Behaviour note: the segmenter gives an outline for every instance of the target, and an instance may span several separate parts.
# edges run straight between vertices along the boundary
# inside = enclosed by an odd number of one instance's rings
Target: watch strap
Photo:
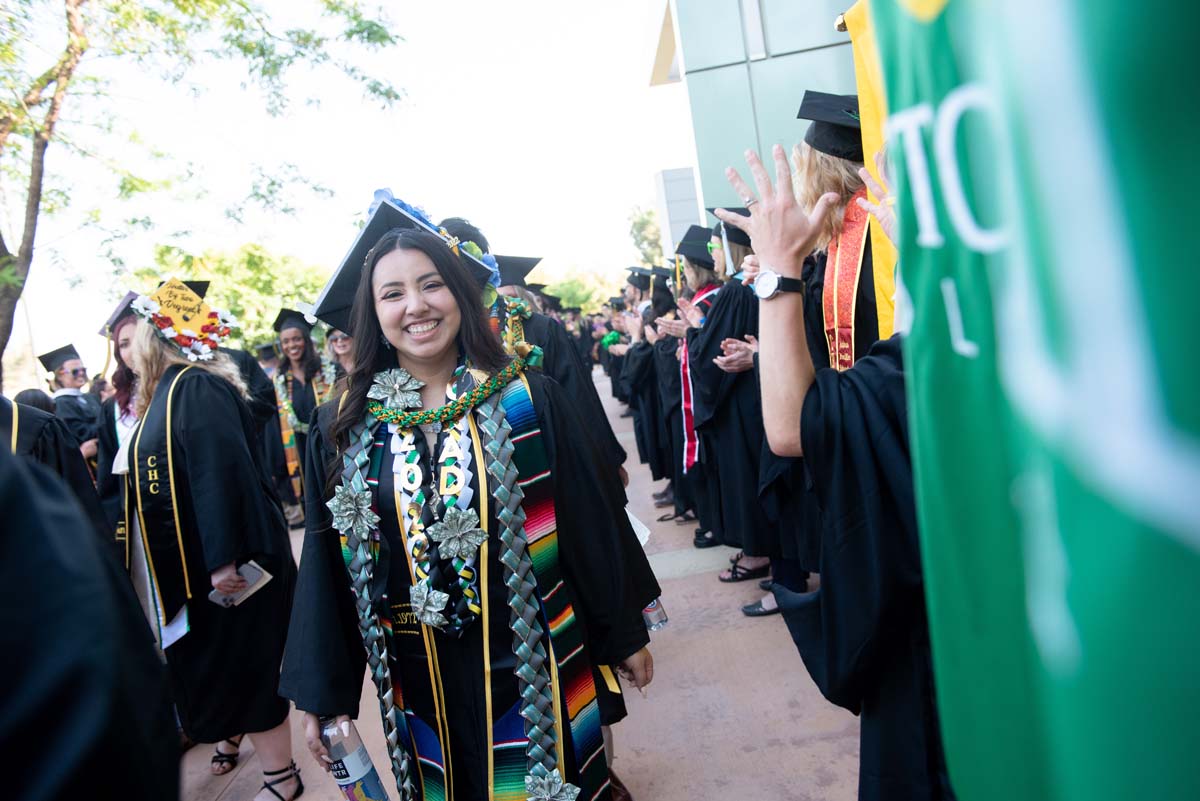
[[[778,279],[777,292],[804,292],[804,280],[782,276]]]

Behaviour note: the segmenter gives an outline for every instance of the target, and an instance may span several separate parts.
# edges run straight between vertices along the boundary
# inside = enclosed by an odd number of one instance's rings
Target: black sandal
[[[289,767],[275,771],[263,771],[263,776],[279,776],[280,778],[264,781],[263,787],[281,801],[293,801],[302,795],[305,789],[304,785],[300,777],[300,771],[293,760]],[[288,781],[294,777],[297,781],[297,791],[287,799],[274,789],[275,786]]]
[[[220,752],[219,748],[214,747],[214,753],[211,759],[211,764],[210,771],[219,766],[228,766],[228,769],[212,775],[221,776],[228,775],[237,766],[239,759],[239,752],[241,740],[244,735],[237,740],[227,738],[223,742],[233,747],[234,751],[231,753]]]
[[[749,568],[743,567],[740,560],[731,564],[728,572],[728,576],[717,575],[720,582],[727,583],[735,583],[762,578],[768,575],[770,571],[770,564],[768,563],[755,568]]]
[[[685,524],[696,520],[695,515],[689,511],[679,513],[671,512],[662,515],[656,518],[657,522],[673,522],[677,524]]]

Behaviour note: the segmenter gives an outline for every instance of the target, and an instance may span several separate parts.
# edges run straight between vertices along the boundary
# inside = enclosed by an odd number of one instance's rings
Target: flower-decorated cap
[[[314,315],[337,330],[352,334],[351,311],[359,280],[369,252],[387,232],[397,228],[427,231],[440,236],[458,255],[462,263],[481,286],[492,282],[495,270],[484,261],[492,258],[473,246],[460,247],[458,241],[439,230],[422,210],[392,196],[388,189],[377,190],[367,223],[359,233],[340,265],[322,291],[315,304]]]
[[[208,287],[208,282],[194,282],[190,285],[178,279],[172,278],[164,282],[151,296],[139,295],[129,303],[131,310],[152,324],[163,338],[176,345],[190,361],[210,361],[218,347],[231,333],[231,329],[236,323],[229,314],[212,309],[202,298]]]
[[[528,275],[541,260],[541,257],[521,257],[496,255],[500,277],[500,286],[528,286],[525,280]]]

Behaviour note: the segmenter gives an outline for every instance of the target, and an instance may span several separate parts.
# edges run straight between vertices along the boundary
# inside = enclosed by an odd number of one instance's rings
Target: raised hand
[[[757,188],[757,193],[748,186],[737,171],[730,166],[726,171],[727,179],[751,213],[748,218],[719,208],[714,214],[724,222],[748,233],[763,270],[771,269],[787,277],[801,278],[804,258],[814,249],[826,218],[838,197],[833,193],[824,194],[810,213],[802,209],[796,199],[791,170],[782,146],[776,145],[772,149],[777,174],[775,186],[754,150],[746,151],[746,160]]]
[[[868,189],[869,193],[878,199],[878,203],[873,203],[867,198],[861,198],[857,199],[858,206],[874,215],[888,239],[896,243],[896,219],[894,205],[895,197],[888,192],[885,186],[888,182],[884,152],[880,150],[875,157],[875,163],[880,179],[885,185],[878,183],[865,167],[858,169],[859,175]]]

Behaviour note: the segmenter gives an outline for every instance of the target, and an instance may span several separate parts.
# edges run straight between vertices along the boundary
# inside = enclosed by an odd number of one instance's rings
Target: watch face
[[[761,299],[768,299],[775,295],[778,289],[779,277],[777,273],[770,271],[761,272],[756,280],[755,285],[755,289],[757,296]]]

